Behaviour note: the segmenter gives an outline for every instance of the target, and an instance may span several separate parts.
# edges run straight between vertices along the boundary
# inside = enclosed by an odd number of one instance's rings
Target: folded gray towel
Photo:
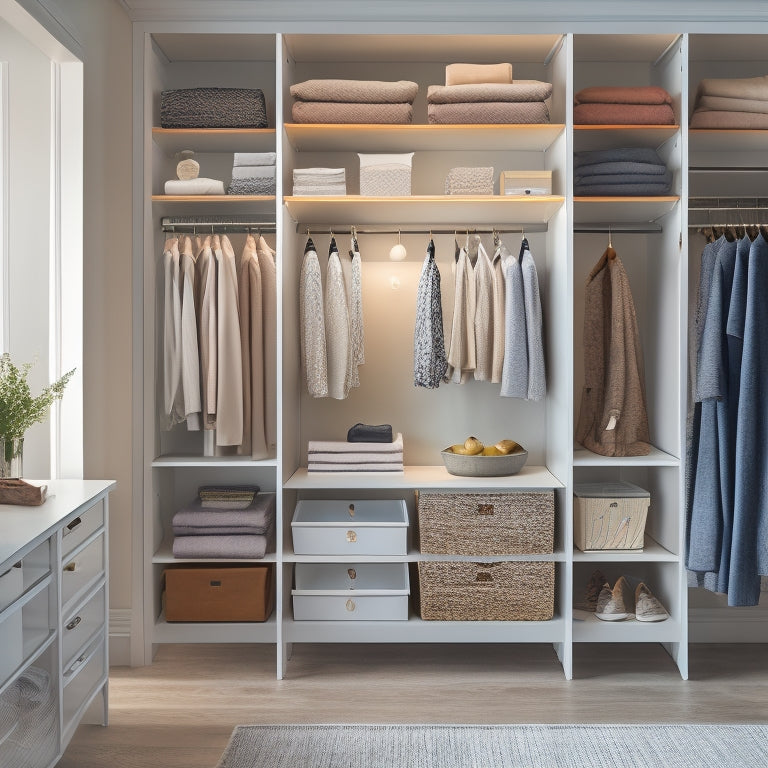
[[[233,179],[228,186],[227,190],[227,194],[232,195],[276,195],[276,180],[273,178],[244,178],[242,179]]]
[[[270,152],[259,153],[249,152],[235,152],[233,165],[234,167],[243,166],[276,166],[276,152]]]
[[[209,528],[231,527],[246,528],[249,532],[261,534],[267,530],[274,520],[275,508],[275,493],[260,493],[255,496],[251,505],[244,509],[222,509],[205,507],[200,499],[196,499],[186,506],[175,513],[172,520],[172,525],[175,533],[177,526],[189,530],[195,530],[203,534],[207,533]]]
[[[208,536],[177,536],[173,542],[173,555],[177,558],[195,558],[262,559],[266,554],[268,547],[268,537],[264,535],[210,535]]]
[[[601,150],[582,151],[574,153],[574,167],[577,168],[583,165],[589,165],[606,162],[634,162],[647,163],[655,165],[666,165],[654,149],[643,147],[630,147],[628,148],[621,148]]]
[[[670,186],[667,184],[640,183],[638,184],[620,184],[574,185],[574,195],[579,196],[656,196],[665,195],[670,192]]]
[[[234,166],[232,169],[232,179],[259,178],[265,178],[276,179],[276,166]]]
[[[584,177],[575,176],[575,185],[584,184],[591,184],[595,185],[604,184],[635,184],[640,183],[644,184],[648,183],[657,184],[671,184],[672,178],[672,174],[667,171],[663,175],[649,174],[602,174]]]
[[[626,161],[618,161],[616,162],[607,162],[579,165],[576,171],[577,176],[588,176],[608,174],[630,174],[663,175],[667,170],[665,164],[656,164]]]

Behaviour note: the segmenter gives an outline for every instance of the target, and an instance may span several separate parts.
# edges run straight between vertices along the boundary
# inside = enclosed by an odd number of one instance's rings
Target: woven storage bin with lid
[[[418,516],[420,549],[422,553],[469,555],[548,554],[553,552],[554,536],[554,491],[526,492],[506,493],[454,493],[422,492],[418,494]]]
[[[600,551],[613,550],[638,552],[643,550],[646,521],[650,503],[650,492],[627,481],[575,484],[574,489],[574,542],[581,551]]]
[[[548,621],[554,616],[554,562],[507,561],[486,563],[462,562],[418,561],[420,614],[423,620],[465,621]]]

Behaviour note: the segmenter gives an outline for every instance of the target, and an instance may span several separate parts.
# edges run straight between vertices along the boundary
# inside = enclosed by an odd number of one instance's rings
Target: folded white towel
[[[311,458],[314,453],[354,454],[358,453],[389,454],[403,453],[403,438],[402,433],[397,433],[392,443],[369,442],[326,441],[308,440],[308,452]]]
[[[255,153],[251,152],[235,152],[233,165],[234,167],[243,166],[272,166],[276,165],[276,152]]]
[[[259,178],[270,178],[274,179],[276,176],[276,166],[234,166],[232,169],[232,179]]]
[[[310,462],[317,463],[339,464],[340,465],[352,463],[390,463],[397,462],[403,464],[403,453],[400,451],[392,453],[374,453],[370,452],[348,453],[311,452],[308,454]]]
[[[323,195],[330,196],[346,196],[346,184],[335,184],[333,185],[314,186],[308,185],[294,185],[293,196],[319,196]]]
[[[224,181],[199,177],[195,179],[181,180],[177,179],[173,180],[169,180],[165,182],[165,195],[225,195]]]
[[[332,464],[317,462],[310,462],[308,466],[308,472],[398,472],[402,473],[404,471],[402,463],[382,463],[376,464],[372,463],[350,464]]]

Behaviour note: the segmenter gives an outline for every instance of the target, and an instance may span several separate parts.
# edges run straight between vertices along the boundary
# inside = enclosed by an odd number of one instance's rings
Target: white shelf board
[[[275,196],[262,195],[170,195],[158,194],[151,197],[153,203],[176,204],[182,203],[185,204],[207,204],[228,205],[238,203],[267,203],[275,201]]]
[[[592,614],[588,614],[583,620],[573,620],[573,642],[681,642],[682,634],[680,623],[672,617],[660,622],[642,622],[632,618],[620,621],[609,622],[600,620]]]
[[[506,490],[545,489],[561,488],[565,485],[543,466],[526,466],[517,475],[502,477],[460,477],[449,474],[444,466],[406,466],[403,473],[309,473],[305,467],[298,468],[283,486],[287,489],[424,489],[428,488],[453,490],[462,489]]]
[[[596,454],[579,445],[575,445],[574,449],[573,466],[603,466],[607,467],[626,466],[680,466],[680,459],[653,446],[650,453],[645,456],[611,457]]]
[[[168,540],[164,540],[151,559],[153,563],[182,565],[190,563],[206,563],[211,566],[215,566],[221,564],[255,564],[274,563],[276,560],[276,553],[268,553],[262,558],[243,559],[239,558],[175,558],[172,551],[172,542]]]
[[[706,129],[689,129],[689,152],[712,152],[717,153],[767,151],[768,147],[768,130]]]
[[[437,195],[431,196],[386,197],[336,196],[301,197],[288,196],[284,198],[285,205],[294,221],[310,225],[325,225],[329,223],[352,222],[359,224],[383,224],[388,223],[398,225],[421,224],[457,226],[457,222],[470,222],[474,225],[546,223],[565,202],[562,196],[545,196],[535,197],[490,195],[481,196]]]
[[[272,615],[266,622],[239,622],[235,623],[221,622],[165,622],[164,614],[155,622],[153,639],[153,643],[277,643],[277,625],[274,611]]]
[[[248,457],[230,456],[214,456],[210,457],[195,455],[164,455],[156,457],[150,465],[157,468],[178,467],[243,467],[247,468],[270,467],[276,467],[278,461],[274,458],[261,460],[254,460]]]
[[[425,621],[414,614],[406,621],[294,621],[288,617],[283,624],[283,638],[285,642],[370,642],[374,643],[403,642],[455,643],[460,642],[483,643],[493,642],[516,643],[540,642],[555,643],[564,641],[564,620],[558,617],[546,622],[511,622],[479,621],[475,622]]]
[[[475,63],[518,62],[544,62],[560,43],[563,35],[550,33],[510,35],[477,34],[446,35],[415,33],[409,34],[402,29],[398,34],[284,34],[285,44],[292,58],[298,62],[436,62],[447,64],[456,61],[458,53]]]
[[[276,132],[275,128],[259,129],[231,129],[227,128],[207,129],[172,129],[152,127],[152,140],[170,157],[183,150],[191,150],[201,153],[268,152],[274,152],[276,144]]]
[[[285,563],[320,563],[324,562],[347,563],[353,561],[357,563],[381,563],[404,562],[433,561],[440,562],[489,562],[512,561],[564,562],[567,558],[564,552],[559,552],[547,554],[499,555],[489,556],[481,555],[440,555],[420,553],[416,550],[412,550],[406,555],[379,556],[365,555],[297,555],[290,551],[285,551],[282,558]]]
[[[616,562],[620,563],[635,562],[678,562],[680,557],[663,547],[651,537],[646,535],[643,551],[634,553],[614,550],[585,552],[574,548],[573,557],[574,562]]]
[[[634,223],[636,224],[653,223],[674,209],[679,200],[679,196],[639,197],[594,197],[574,196],[574,222],[576,226],[580,224]]]
[[[565,129],[564,124],[538,124],[532,125],[512,124],[444,125],[421,124],[399,125],[345,124],[307,124],[287,123],[285,127],[286,136],[293,147],[299,151],[406,152],[432,150],[475,150],[545,151]]]
[[[632,125],[574,125],[574,149],[578,151],[619,148],[631,146],[658,148],[679,132],[679,125],[658,125],[654,126]]]

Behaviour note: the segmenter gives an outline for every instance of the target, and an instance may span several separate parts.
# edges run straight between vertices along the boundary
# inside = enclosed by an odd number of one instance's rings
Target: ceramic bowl
[[[486,477],[507,476],[517,474],[524,466],[527,460],[528,452],[524,450],[509,454],[497,456],[467,455],[456,454],[449,450],[442,450],[441,454],[443,461],[448,472],[454,475],[472,477]]]

